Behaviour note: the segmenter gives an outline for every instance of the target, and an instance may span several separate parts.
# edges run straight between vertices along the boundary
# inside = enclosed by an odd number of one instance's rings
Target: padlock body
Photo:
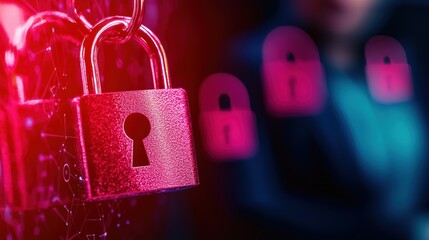
[[[212,158],[219,161],[228,160],[242,160],[250,158],[256,153],[258,146],[257,134],[255,116],[253,112],[249,110],[232,110],[230,111],[214,111],[202,112],[200,116],[200,122],[203,132],[203,141],[207,151]]]
[[[85,172],[86,193],[83,197],[88,200],[95,200],[110,199],[163,191],[180,189],[197,185],[198,181],[197,169],[187,94],[183,89],[169,89],[167,90],[148,90],[86,95],[74,100],[77,119],[76,131],[79,136],[79,146],[81,150],[80,163]],[[147,137],[142,140],[149,162],[148,166],[133,167],[133,140],[126,135],[124,128],[125,118],[134,113],[143,114],[149,120],[151,129]]]
[[[72,176],[75,163],[74,155],[75,139],[67,135],[73,127],[72,123],[68,121],[68,109],[60,106],[58,100],[38,100],[20,104],[9,105],[0,118],[0,123],[3,130],[0,134],[1,158],[0,199],[0,208],[7,207],[14,211],[41,209],[57,205],[63,205],[72,201],[74,195],[78,194],[78,184],[74,181],[78,175]]]
[[[367,73],[368,83],[372,96],[378,101],[382,103],[392,103],[405,101],[411,98],[413,93],[413,88],[412,83],[411,72],[410,68],[408,64],[404,64],[394,63],[386,64],[380,63],[382,64],[369,64],[366,69]]]
[[[275,115],[280,116],[311,115],[319,113],[324,106],[325,96],[325,89],[322,65],[316,61],[299,61],[291,63],[284,60],[273,60],[263,64],[263,74],[265,86],[265,90],[266,102],[268,110]]]

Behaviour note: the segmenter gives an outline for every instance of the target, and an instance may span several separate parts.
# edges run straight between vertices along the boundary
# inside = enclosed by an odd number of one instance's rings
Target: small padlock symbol
[[[200,115],[200,124],[204,140],[203,142],[208,153],[214,160],[239,160],[251,158],[256,152],[258,147],[256,124],[256,118],[250,107],[249,96],[245,86],[239,79],[232,75],[224,73],[216,73],[206,78],[200,88],[199,93]]]
[[[311,115],[319,113],[324,106],[326,89],[324,81],[324,75],[317,48],[308,34],[298,28],[290,26],[282,26],[271,31],[266,38],[263,45],[263,59],[262,70],[266,102],[269,112],[276,116],[290,116]]]
[[[389,36],[378,35],[372,38],[367,43],[365,49],[366,63],[367,61],[366,70],[369,88],[373,98],[382,103],[393,103],[406,101],[412,97],[413,91],[411,69],[407,61],[406,53],[403,47],[399,41]]]
[[[111,17],[97,24],[83,41],[81,52],[81,62],[83,86],[87,87],[84,91],[84,96],[74,99],[77,121],[77,134],[79,138],[79,146],[81,150],[80,165],[85,175],[85,193],[82,197],[87,200],[96,200],[109,199],[184,188],[198,185],[198,179],[187,94],[184,89],[173,89],[170,82],[164,49],[156,36],[142,25],[134,37],[148,52],[150,59],[154,81],[155,89],[134,91],[107,93],[101,93],[101,86],[96,55],[99,43],[108,32],[115,29],[119,31],[129,23],[129,18],[121,17]],[[88,82],[93,83],[94,92],[88,94]],[[162,80],[163,90],[159,87]]]
[[[14,100],[10,102],[0,114],[0,196],[0,210],[5,208],[18,211],[45,208],[56,205],[64,205],[71,201],[78,193],[78,187],[77,176],[73,175],[75,140],[70,138],[67,133],[72,134],[73,126],[67,119],[71,114],[69,105],[60,99],[27,99],[25,95],[25,88],[22,81],[25,76],[17,72],[13,72],[11,76],[13,84],[11,95]],[[47,28],[55,30],[57,39],[66,39],[81,43],[86,30],[79,28],[76,22],[63,13],[55,12],[43,12],[29,18],[21,30],[16,36],[8,52],[16,62],[9,62],[10,69],[14,69],[13,64],[18,64],[18,58],[26,51],[35,51],[34,46],[27,44],[33,32]]]

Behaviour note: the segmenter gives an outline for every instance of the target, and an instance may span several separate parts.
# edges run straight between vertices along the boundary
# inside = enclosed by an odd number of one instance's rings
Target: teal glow
[[[346,127],[345,131],[349,133],[349,137],[353,146],[361,168],[363,172],[370,181],[377,185],[383,184],[388,174],[386,167],[388,164],[388,157],[386,145],[376,111],[372,106],[371,101],[366,91],[361,88],[363,87],[345,78],[344,81],[340,80],[334,83],[331,89],[333,100],[342,118]]]
[[[335,106],[340,115],[348,137],[353,146],[358,163],[368,182],[380,199],[381,211],[386,211],[390,215],[405,213],[414,203],[419,191],[419,185],[421,181],[424,146],[425,139],[423,122],[417,107],[412,102],[408,102],[386,105],[378,103],[371,97],[365,84],[352,81],[346,78],[332,82],[331,95]]]

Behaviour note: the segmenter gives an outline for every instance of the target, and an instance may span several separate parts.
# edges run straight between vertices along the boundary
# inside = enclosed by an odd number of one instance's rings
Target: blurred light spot
[[[9,40],[14,38],[13,37],[15,33],[17,28],[25,22],[23,13],[21,9],[17,6],[15,4],[5,3],[0,3],[0,23],[5,31],[9,39]]]
[[[5,53],[5,63],[7,67],[11,68],[15,67],[16,63],[16,57],[14,53],[15,52],[9,51],[11,50],[6,50]]]
[[[31,118],[29,117],[25,119],[25,126],[27,129],[31,129],[34,125],[34,120]]]

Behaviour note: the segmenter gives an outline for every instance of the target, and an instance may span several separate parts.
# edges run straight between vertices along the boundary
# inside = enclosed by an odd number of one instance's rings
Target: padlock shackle
[[[53,11],[45,11],[31,16],[25,23],[25,24],[19,27],[10,43],[10,48],[5,52],[5,56],[10,61],[6,61],[6,66],[10,76],[12,76],[14,82],[11,85],[11,99],[20,103],[22,103],[26,101],[23,79],[24,78],[15,72],[20,58],[22,58],[28,49],[33,52],[37,52],[40,51],[30,44],[33,33],[45,29],[50,29],[54,34],[59,36],[59,39],[64,39],[79,45],[84,37],[89,31],[88,29],[78,23],[63,12]]]
[[[289,56],[287,55],[292,54],[293,62],[320,62],[319,50],[311,37],[308,33],[297,27],[293,26],[281,26],[272,30],[265,38],[263,43],[262,54],[262,58],[264,63],[279,61],[290,62],[286,61]]]
[[[221,110],[219,99],[222,95],[227,95],[229,98],[231,110],[245,110],[250,111],[250,100],[248,92],[246,87],[240,79],[235,76],[228,73],[214,73],[205,78],[199,89],[199,103],[201,112],[217,111]]]
[[[126,29],[122,29],[121,33],[117,36],[112,37],[112,39],[108,39],[108,42],[113,43],[123,43],[127,41],[132,38],[134,34],[138,31],[143,22],[144,17],[145,13],[146,0],[133,0],[133,11],[130,24],[129,23]],[[88,29],[92,29],[93,27],[92,23],[89,22],[83,14],[78,11],[76,4],[76,0],[67,0],[66,3],[69,14],[79,23]]]
[[[113,16],[106,18],[94,26],[90,33],[85,37],[81,46],[80,59],[82,77],[83,91],[83,95],[87,95],[91,93],[98,94],[102,93],[98,64],[98,58],[97,54],[101,42],[107,38],[113,31],[120,31],[129,24],[131,17]],[[163,47],[156,35],[149,30],[149,29],[142,25],[136,33],[133,38],[137,40],[144,48],[149,55],[153,76],[154,89],[160,89],[160,82],[162,79],[162,88],[166,89],[171,88],[171,86],[166,55]],[[92,89],[89,88],[91,82]]]
[[[90,30],[79,24],[73,19],[66,14],[62,12],[54,11],[45,11],[32,16],[25,22],[25,24],[18,28],[12,40],[11,41],[11,45],[15,47],[18,51],[29,48],[27,44],[30,41],[31,33],[32,32],[40,31],[40,29],[46,29],[51,28],[54,33],[58,35],[63,39],[76,43],[80,44],[83,38]],[[33,51],[38,51],[35,49],[29,49]]]
[[[365,56],[367,65],[376,64],[385,64],[383,61],[384,57],[389,57],[389,63],[396,64],[408,64],[407,55],[402,43],[395,38],[385,35],[376,35],[367,41],[365,48]]]

